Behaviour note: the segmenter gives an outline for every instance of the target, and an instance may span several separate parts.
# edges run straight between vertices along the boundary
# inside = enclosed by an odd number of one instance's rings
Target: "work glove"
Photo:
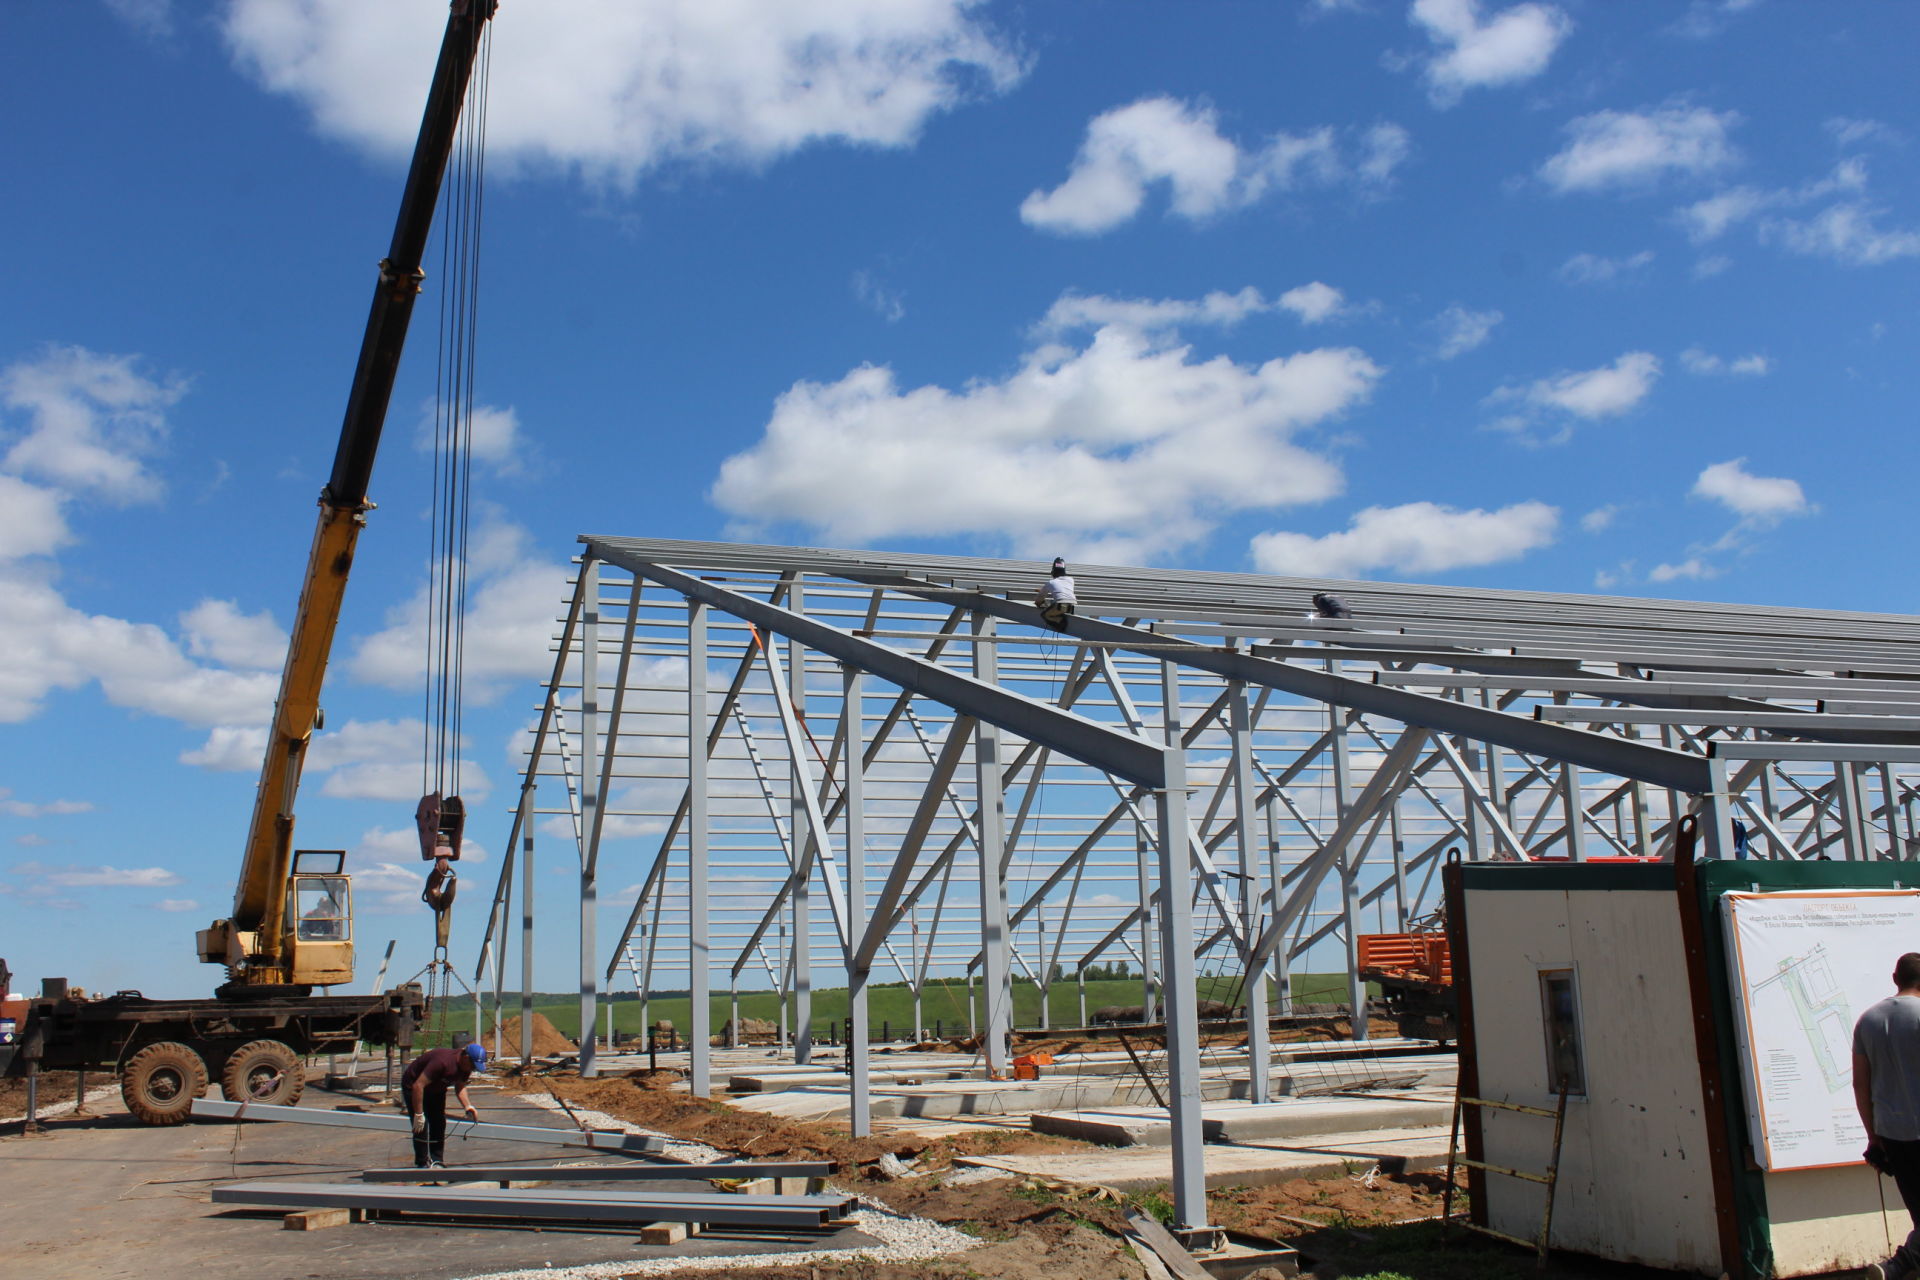
[[[411,1115],[412,1132],[416,1135],[425,1135],[427,1128],[426,1120],[423,1113],[416,1112]]]

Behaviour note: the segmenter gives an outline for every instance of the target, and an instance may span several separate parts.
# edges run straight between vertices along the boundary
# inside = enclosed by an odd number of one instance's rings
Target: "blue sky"
[[[507,2],[496,20],[478,393],[484,411],[466,748],[478,843],[455,949],[468,957],[574,536],[583,532],[868,546],[1897,611],[1914,604],[1898,548],[1910,540],[1920,186],[1911,61],[1920,9],[1890,0],[1614,0],[1035,5],[909,0]],[[22,974],[182,995],[210,985],[190,935],[228,902],[286,625],[445,9],[439,2],[77,0],[0,11],[0,165],[9,189],[0,217],[0,950]],[[301,814],[301,845],[352,849],[366,950],[400,936],[405,968],[429,945],[406,834],[418,778],[428,463],[415,441],[431,386],[435,299],[421,306],[388,431]]]

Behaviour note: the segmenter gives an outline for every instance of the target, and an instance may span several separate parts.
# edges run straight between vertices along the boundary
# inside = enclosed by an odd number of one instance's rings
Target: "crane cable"
[[[433,471],[426,607],[422,763],[422,792],[438,806],[444,796],[459,804],[463,723],[464,632],[467,615],[482,219],[492,26],[483,32],[443,185],[440,298],[433,419]],[[426,971],[429,1043],[445,1040],[452,984],[458,980],[446,958],[450,911],[458,880],[451,863],[459,857],[462,821],[456,825],[449,856],[436,858],[421,896],[435,914],[435,950]]]

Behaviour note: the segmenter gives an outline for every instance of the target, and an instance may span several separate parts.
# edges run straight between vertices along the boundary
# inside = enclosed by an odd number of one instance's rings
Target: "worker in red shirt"
[[[443,1164],[446,1128],[446,1094],[451,1086],[468,1120],[478,1120],[478,1114],[469,1097],[468,1083],[473,1072],[485,1068],[486,1052],[481,1044],[473,1041],[462,1048],[436,1048],[423,1053],[405,1068],[401,1080],[402,1096],[411,1121],[415,1163],[417,1168],[437,1168]]]

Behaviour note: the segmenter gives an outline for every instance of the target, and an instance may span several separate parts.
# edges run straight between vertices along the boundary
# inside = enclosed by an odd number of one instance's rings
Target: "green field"
[[[967,986],[962,982],[929,982],[922,996],[925,1029],[932,1034],[937,1020],[948,1035],[965,1029],[967,1022]],[[896,1037],[909,1033],[913,1022],[913,998],[908,988],[896,984],[869,988],[869,1021],[876,1040],[886,1028]],[[1344,1003],[1347,994],[1344,974],[1294,974],[1293,999],[1302,1002]],[[828,1028],[839,1026],[848,1014],[848,991],[843,987],[814,989],[812,1000],[814,1038],[824,1039]],[[1088,1013],[1107,1005],[1137,1005],[1143,998],[1139,979],[1089,981],[1086,986]],[[533,1006],[563,1034],[576,1039],[579,1027],[578,997],[536,992]],[[667,1020],[683,1033],[690,1024],[690,999],[683,994],[657,996],[648,1003],[646,1017],[653,1021]],[[1071,981],[1061,981],[1049,992],[1053,1026],[1079,1026],[1078,989]],[[1039,991],[1030,981],[1016,981],[1013,985],[1015,1027],[1027,1028],[1039,1026]],[[740,993],[739,1010],[742,1016],[779,1021],[779,996],[768,990]],[[612,1002],[614,1030],[631,1034],[642,1030],[641,1004],[631,993],[617,993]],[[1237,979],[1203,977],[1198,985],[1202,998],[1233,999],[1237,993]],[[716,1033],[730,1015],[729,998],[723,993],[710,1001],[712,1024]],[[508,993],[502,1010],[509,1019],[519,1012],[518,994]]]

